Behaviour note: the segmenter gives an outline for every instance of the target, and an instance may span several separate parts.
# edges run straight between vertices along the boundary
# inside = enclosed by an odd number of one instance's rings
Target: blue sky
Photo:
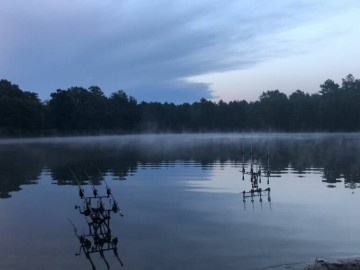
[[[263,91],[277,89],[288,94],[298,89],[311,93],[317,92],[321,83],[330,78],[341,84],[342,79],[351,72],[356,78],[360,78],[360,0],[314,0],[310,1],[258,0],[214,0],[180,1],[158,0],[151,1],[129,0],[65,0],[59,1],[37,0],[0,0],[0,77],[17,84],[24,90],[37,92],[42,100],[48,99],[51,92],[73,86],[99,85],[106,95],[121,89],[139,101],[194,102],[202,97],[215,100],[256,100]]]

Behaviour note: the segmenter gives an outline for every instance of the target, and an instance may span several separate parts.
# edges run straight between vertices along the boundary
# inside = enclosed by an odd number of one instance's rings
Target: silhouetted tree
[[[342,80],[341,86],[330,79],[321,84],[319,93],[310,95],[300,90],[294,92],[288,96],[278,90],[271,90],[263,92],[258,101],[248,102],[244,100],[225,102],[221,100],[216,102],[204,98],[191,104],[187,103],[181,104],[153,102],[142,102],[138,104],[135,98],[129,96],[122,90],[115,92],[107,98],[98,86],[92,86],[87,89],[81,87],[72,87],[66,90],[59,89],[52,93],[49,102],[41,103],[36,94],[22,91],[19,87],[5,80],[0,80],[0,135],[23,135],[41,133],[45,129],[64,134],[72,134],[100,132],[139,132],[143,131],[152,132],[179,132],[183,131],[196,132],[258,130],[289,131],[360,131],[360,81],[350,74]],[[46,119],[46,125],[44,125],[44,114]]]
[[[307,94],[300,90],[297,90],[289,96],[289,105],[291,109],[291,120],[290,129],[296,131],[310,131],[316,129],[317,115],[316,97],[313,97]]]
[[[260,97],[260,108],[261,116],[263,120],[262,125],[265,128],[271,128],[277,130],[289,130],[290,119],[289,115],[290,109],[288,99],[286,95],[278,90],[268,91],[264,92]]]
[[[72,133],[78,131],[87,131],[100,130],[106,127],[108,120],[105,114],[106,103],[107,99],[104,95],[100,88],[96,86],[93,86],[88,89],[80,87],[72,87],[66,90],[59,89],[54,93],[51,94],[51,98],[48,104],[48,126],[51,128]]]
[[[7,135],[30,135],[43,128],[44,120],[44,108],[36,93],[23,91],[16,85],[6,80],[0,80],[0,134]]]
[[[108,101],[107,108],[107,115],[110,120],[110,124],[109,128],[115,130],[127,130],[125,131],[133,130],[136,128],[139,122],[140,118],[137,105],[137,101],[132,97],[128,97],[126,93],[122,90],[116,92],[111,95]]]

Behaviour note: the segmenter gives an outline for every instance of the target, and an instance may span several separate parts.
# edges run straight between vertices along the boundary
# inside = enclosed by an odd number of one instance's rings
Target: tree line
[[[360,131],[360,81],[350,74],[342,80],[341,86],[329,79],[320,85],[320,91],[314,94],[309,94],[299,90],[287,95],[277,90],[269,90],[262,93],[257,101],[251,102],[243,100],[238,100],[227,102],[221,100],[216,102],[202,98],[198,102],[181,104],[153,102],[139,102],[133,97],[129,96],[122,90],[112,93],[108,98],[97,85],[88,88],[78,87],[71,87],[65,90],[59,89],[51,93],[49,101],[41,101],[36,93],[21,90],[18,85],[14,84],[7,80],[0,80],[0,136],[64,135],[85,134],[108,134],[150,132],[235,132],[244,130],[263,131],[307,132],[315,131],[344,132]]]

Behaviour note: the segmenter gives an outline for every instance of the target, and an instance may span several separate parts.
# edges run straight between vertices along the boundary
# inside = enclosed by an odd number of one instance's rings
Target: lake
[[[124,265],[123,269],[229,269],[299,269],[317,257],[327,259],[358,257],[360,249],[360,214],[357,208],[360,202],[360,134],[184,134],[82,137],[69,138],[15,139],[0,140],[0,200],[1,218],[0,269],[121,269],[120,260]],[[91,227],[92,215],[99,205],[99,195],[106,209],[111,209],[116,202],[121,211],[110,211],[97,228]],[[89,234],[89,230],[107,231],[108,241],[101,245]],[[94,188],[99,194],[92,200],[91,215],[84,215],[88,201],[78,195],[81,188],[87,198],[93,196]],[[89,240],[92,247],[80,244],[81,235]],[[251,171],[251,165],[256,173],[256,182]],[[111,196],[106,196],[107,188],[111,189]]]

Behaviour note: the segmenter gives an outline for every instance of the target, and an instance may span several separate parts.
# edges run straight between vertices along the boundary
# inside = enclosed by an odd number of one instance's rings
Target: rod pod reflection
[[[79,196],[83,203],[83,207],[76,205],[75,209],[79,210],[79,213],[84,216],[87,226],[87,233],[79,234],[77,229],[72,221],[69,220],[74,229],[74,232],[80,243],[79,251],[74,255],[78,256],[83,252],[90,263],[93,270],[97,270],[91,256],[93,254],[100,254],[100,257],[104,262],[107,268],[110,269],[110,265],[105,256],[105,252],[112,251],[121,266],[125,266],[120,258],[117,247],[118,243],[118,238],[112,236],[111,226],[110,222],[112,213],[118,213],[120,210],[113,196],[109,187],[106,182],[106,195],[100,195],[89,175],[85,172],[86,175],[89,181],[92,185],[92,195],[86,197],[84,190],[81,186],[74,172],[70,169],[71,172],[78,184],[79,190]],[[106,198],[110,198],[108,206],[102,201]]]

